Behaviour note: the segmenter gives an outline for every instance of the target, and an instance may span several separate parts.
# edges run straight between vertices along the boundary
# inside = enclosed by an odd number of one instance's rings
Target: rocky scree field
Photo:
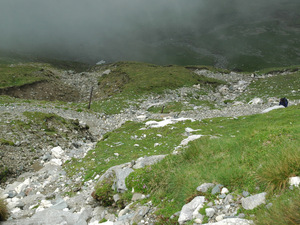
[[[299,220],[299,190],[297,181],[300,175],[299,122],[300,76],[298,67],[276,68],[250,73],[239,73],[202,66],[162,66],[133,62],[122,62],[97,66],[85,70],[73,69],[66,62],[44,63],[18,62],[10,63],[6,61],[0,64],[1,92],[0,101],[1,125],[0,154],[1,160],[0,171],[3,203],[0,204],[1,220],[8,219],[3,224],[31,223],[42,224],[46,221],[50,224],[72,223],[97,224],[202,224],[210,222],[218,224],[281,224],[297,224]],[[261,114],[264,110],[277,105],[280,97],[288,97],[290,107],[277,109]],[[87,110],[90,92],[93,86],[92,105]]]

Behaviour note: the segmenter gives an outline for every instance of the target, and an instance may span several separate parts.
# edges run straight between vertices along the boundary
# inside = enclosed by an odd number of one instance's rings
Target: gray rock
[[[233,202],[233,197],[230,193],[229,196],[228,194],[224,200],[224,202],[228,204],[229,203]]]
[[[218,222],[206,224],[202,224],[205,225],[248,225],[255,224],[252,221],[238,218],[227,218],[229,219],[225,219]]]
[[[135,201],[140,200],[145,198],[145,195],[144,195],[140,193],[134,193],[132,199],[132,201]]]
[[[212,217],[214,216],[215,212],[216,211],[212,208],[206,208],[205,210],[206,216],[211,218]]]
[[[50,207],[57,210],[62,210],[68,207],[67,203],[63,200],[63,199],[59,198],[57,199],[51,204],[54,204]]]
[[[214,195],[218,193],[221,193],[221,189],[223,188],[223,185],[219,184],[217,184],[212,190],[211,194]]]
[[[8,198],[15,198],[13,197],[17,196],[17,192],[13,190],[10,190],[8,193]]]
[[[245,191],[244,190],[242,194],[244,198],[245,197],[249,196],[249,192]]]
[[[128,167],[124,167],[126,168],[119,168],[115,169],[116,176],[115,189],[116,190],[121,193],[125,192],[127,189],[125,182],[125,180],[129,174],[133,172],[134,170]]]
[[[214,184],[212,183],[205,183],[197,187],[197,191],[202,192],[204,193],[208,191],[208,189],[214,186]]]
[[[166,157],[166,155],[155,155],[153,156],[141,158],[138,159],[133,167],[135,169],[143,168],[144,167],[150,165],[152,165],[160,161]]]
[[[266,205],[266,208],[269,209],[274,205],[271,203],[270,203]]]
[[[146,206],[142,206],[137,210],[136,211],[136,212],[133,217],[131,221],[133,223],[137,223],[141,221],[148,212],[149,212],[150,208]]]
[[[251,210],[258,206],[262,204],[266,204],[265,203],[266,192],[262,192],[264,193],[257,194],[246,198],[242,198],[241,201],[242,205],[244,209]]]
[[[178,220],[179,224],[181,224],[185,223],[185,222],[193,219],[193,212],[199,207],[203,206],[203,205],[205,201],[205,197],[201,196],[197,196],[189,203],[183,206]]]
[[[44,224],[51,225],[61,225],[66,224],[83,225],[87,225],[87,224],[86,220],[89,219],[85,216],[80,215],[82,214],[74,214],[70,212],[66,212],[59,210],[49,208],[42,211],[38,212],[31,217],[29,218],[15,220],[11,221],[3,222],[3,225],[16,225],[14,224],[30,225],[34,224],[35,225],[46,225]]]
[[[113,197],[114,201],[116,202],[120,200],[120,195],[119,194],[115,194]]]
[[[224,199],[226,196],[226,194],[222,194],[218,196],[220,199]]]
[[[107,209],[105,207],[99,206],[97,207],[93,210],[92,215],[93,219],[96,219],[94,220],[99,221],[103,219],[107,213]]]

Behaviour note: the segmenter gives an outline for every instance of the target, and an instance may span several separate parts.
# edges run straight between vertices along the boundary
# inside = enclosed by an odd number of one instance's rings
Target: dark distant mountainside
[[[0,36],[0,49],[34,56],[76,61],[94,64],[101,60],[108,62],[125,61],[140,61],[164,65],[172,64],[185,65],[209,65],[234,70],[253,71],[267,67],[296,65],[300,64],[300,0],[255,0],[251,1],[241,0],[213,0],[209,1],[193,0],[186,2],[177,0],[151,1],[118,1],[110,2],[92,1],[88,4],[76,2],[77,8],[70,5],[70,13],[62,3],[56,5],[50,2],[36,2],[34,9],[28,6],[35,0],[31,0],[28,4],[21,7],[23,2],[19,0],[17,9],[14,2],[0,3]],[[53,12],[43,10],[51,5]],[[13,14],[9,13],[11,9],[16,10]],[[43,16],[39,13],[44,12]]]

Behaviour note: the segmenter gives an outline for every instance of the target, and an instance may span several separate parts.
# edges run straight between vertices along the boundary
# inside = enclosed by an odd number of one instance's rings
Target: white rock
[[[183,146],[187,145],[190,141],[193,141],[202,137],[203,136],[205,135],[192,135],[187,138],[181,141],[180,145]]]
[[[19,208],[15,208],[10,211],[12,212],[10,213],[15,214],[21,211],[21,209]]]
[[[262,113],[266,113],[271,111],[275,109],[284,108],[285,108],[285,107],[281,105],[277,105],[277,106],[270,107],[262,111]]]
[[[136,119],[140,119],[144,120],[148,117],[145,115],[140,115],[136,117],[138,118]]]
[[[222,220],[223,220],[225,215],[224,214],[220,214],[222,215],[218,215],[216,218],[217,223],[218,222]]]
[[[225,219],[218,222],[206,224],[202,224],[205,225],[250,225],[254,224],[253,221],[237,218],[227,218],[229,219]]]
[[[114,225],[114,223],[115,222],[107,221],[103,223],[99,223],[95,224],[95,223],[92,225]],[[90,224],[89,223],[89,225],[90,225]]]
[[[212,208],[206,208],[205,210],[206,216],[211,218],[211,216],[212,218],[215,213],[215,210]]]
[[[19,194],[27,188],[31,183],[30,178],[27,178],[26,180],[15,188],[15,191]]]
[[[51,159],[51,161],[49,163],[53,165],[61,166],[62,164],[62,160],[60,159]]]
[[[300,177],[298,176],[296,177],[290,177],[289,180],[289,184],[293,186],[299,187],[300,183]]]
[[[260,98],[255,98],[251,100],[248,104],[254,104],[252,105],[262,104],[263,102],[264,101]]]
[[[162,144],[160,143],[156,143],[155,142],[154,147],[160,146]]]
[[[221,194],[225,194],[229,193],[229,190],[227,188],[223,187],[221,191]]]
[[[199,218],[195,219],[194,222],[198,224],[202,224],[203,221]]]
[[[52,149],[51,150],[53,156],[58,159],[62,158],[62,156],[64,153],[64,152],[60,146],[56,146],[58,147],[55,147]]]

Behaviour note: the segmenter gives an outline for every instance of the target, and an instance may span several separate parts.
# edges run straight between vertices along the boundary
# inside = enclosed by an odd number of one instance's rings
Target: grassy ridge
[[[177,66],[173,65],[169,66],[159,66],[151,64],[132,62],[120,62],[115,64],[110,65],[111,73],[103,76],[99,80],[99,90],[103,92],[105,97],[106,96],[110,97],[99,101],[94,101],[91,106],[91,109],[109,114],[119,113],[123,109],[131,105],[136,105],[135,102],[143,96],[163,94],[166,90],[170,90],[182,87],[189,87],[195,84],[201,84],[205,91],[212,89],[221,84],[225,84],[225,82],[215,79],[197,75],[190,70],[189,67]],[[103,67],[96,67],[95,70],[101,69]]]
[[[246,99],[247,102],[256,97],[260,97],[266,100],[269,97],[279,97],[277,98],[286,97],[289,99],[300,99],[300,71],[298,71],[285,75],[279,75],[263,78],[265,79],[259,79],[253,82],[249,86],[249,91],[238,98],[239,99]],[[269,73],[281,71],[279,69],[273,69],[265,70],[265,72]],[[297,70],[299,67],[294,69]]]
[[[208,84],[214,87],[224,82],[218,80],[197,75],[185,67],[172,65],[168,66],[159,66],[151,64],[142,63],[134,62],[120,62],[112,66],[115,67],[110,74],[102,76],[99,81],[99,85],[103,87],[108,93],[113,93],[110,89],[117,88],[121,89],[124,94],[128,93],[141,95],[146,94],[150,92],[161,93],[166,89],[174,89],[185,86],[191,86],[195,84]]]
[[[39,81],[46,80],[47,78],[39,73],[38,73],[41,69],[40,67],[32,64],[20,64],[11,66],[9,65],[4,64],[0,64],[0,88],[5,88],[9,87],[22,86],[22,85],[34,83]]]

